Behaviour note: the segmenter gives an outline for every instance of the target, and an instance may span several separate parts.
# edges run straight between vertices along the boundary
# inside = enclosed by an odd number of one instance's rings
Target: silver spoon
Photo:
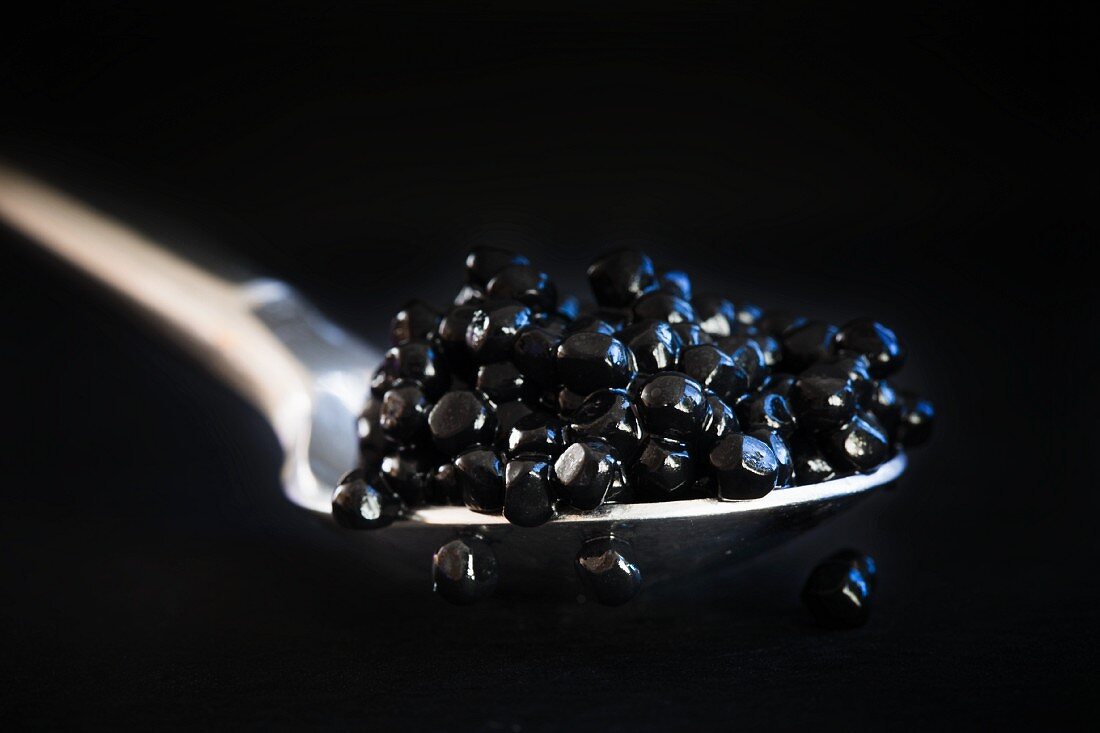
[[[381,354],[324,318],[285,282],[264,278],[233,278],[218,273],[230,267],[202,267],[128,226],[32,176],[0,163],[0,218],[25,237],[119,295],[237,391],[266,419],[284,451],[282,486],[287,499],[306,510],[328,516],[332,489],[342,473],[355,464],[357,447],[354,425],[368,389],[368,378]],[[878,488],[897,480],[907,467],[905,453],[900,453],[872,473],[774,491],[760,499],[730,502],[708,499],[603,506],[596,511],[564,514],[538,528],[519,528],[500,517],[475,513],[463,507],[422,507],[387,528],[365,532],[339,531],[387,553],[387,560],[422,570],[426,585],[432,553],[461,534],[478,534],[495,548],[502,587],[518,591],[574,596],[580,591],[572,567],[580,546],[593,538],[612,536],[626,544],[646,583],[653,583],[744,560],[797,535]]]

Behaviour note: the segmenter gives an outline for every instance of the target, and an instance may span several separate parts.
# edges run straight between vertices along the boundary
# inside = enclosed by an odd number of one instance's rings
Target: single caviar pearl
[[[700,433],[706,416],[706,402],[703,388],[698,382],[684,374],[673,372],[665,372],[654,376],[641,390],[638,401],[638,411],[647,430],[657,435],[684,440],[692,440]]]
[[[555,309],[557,304],[557,292],[556,287],[547,274],[528,264],[508,265],[498,272],[487,284],[486,291],[490,298],[500,298],[517,300],[534,309],[542,311]]]
[[[475,384],[477,390],[495,404],[521,399],[527,392],[525,378],[516,365],[509,361],[504,361],[483,365],[479,367]]]
[[[396,314],[391,323],[391,343],[396,346],[413,341],[426,341],[436,333],[440,322],[441,314],[429,304],[421,300],[411,300]]]
[[[827,560],[833,562],[841,562],[857,569],[867,581],[872,592],[877,588],[877,564],[872,556],[850,548],[844,548],[831,555]]]
[[[869,618],[872,595],[871,584],[858,567],[843,560],[827,560],[813,569],[803,589],[802,600],[818,625],[828,628],[855,628],[864,625]]]
[[[595,392],[589,395],[573,415],[570,428],[571,440],[600,438],[613,447],[621,460],[630,462],[636,454],[643,438],[643,433],[633,398],[624,389],[609,389]]]
[[[695,320],[695,313],[690,303],[684,299],[658,291],[654,291],[641,296],[632,306],[634,320],[654,319],[661,320],[674,324],[684,322],[691,322]]]
[[[848,421],[854,413],[856,406],[856,400],[850,381],[844,378],[826,377],[800,377],[790,389],[790,404],[799,424],[813,430],[823,430],[838,426]]]
[[[402,501],[408,506],[415,506],[422,503],[428,477],[438,464],[438,457],[429,451],[410,447],[402,447],[383,456],[380,468],[381,478],[389,488],[400,496]]]
[[[471,604],[490,596],[495,590],[499,581],[498,564],[492,549],[485,541],[477,537],[463,537],[445,544],[433,556],[433,590],[449,602],[461,605]]]
[[[703,295],[693,301],[694,308],[699,326],[707,333],[717,338],[728,337],[736,333],[738,324],[735,306],[730,300],[714,295]]]
[[[627,386],[634,377],[636,370],[635,360],[631,352],[623,343],[612,337],[599,333],[577,333],[566,338],[558,347],[556,361],[558,374],[564,386],[578,394],[585,395],[600,389]]]
[[[786,442],[779,432],[765,428],[758,428],[746,433],[769,446],[776,458],[777,464],[776,487],[780,488],[790,486],[793,480],[793,457]]]
[[[795,484],[800,486],[820,483],[840,477],[846,474],[831,464],[821,453],[816,441],[812,435],[796,432],[791,438],[788,444],[792,457]]]
[[[466,343],[475,360],[480,363],[488,363],[505,360],[511,355],[514,344],[520,333],[530,322],[532,314],[529,308],[517,302],[503,302],[497,301],[484,304],[478,308],[472,316],[466,334]]]
[[[654,501],[660,501],[678,498],[686,494],[693,488],[697,476],[694,462],[686,443],[668,438],[650,435],[644,439],[638,456],[632,467],[632,479],[635,489],[644,497]]]
[[[597,260],[588,268],[587,275],[593,294],[600,305],[606,307],[629,307],[639,295],[654,288],[656,281],[653,264],[648,256],[635,250],[623,249],[605,255]]]
[[[733,353],[750,342],[756,345],[763,356],[764,365],[770,370],[779,366],[783,358],[782,346],[776,338],[766,334],[759,333],[752,335],[741,334],[719,339],[718,346],[728,353]]]
[[[465,449],[477,444],[488,445],[492,443],[497,427],[497,421],[487,401],[476,393],[468,391],[456,391],[447,393],[438,401],[429,414],[428,423],[430,434],[437,449],[447,456],[453,456]]]
[[[901,397],[887,380],[883,379],[873,382],[868,399],[860,405],[873,414],[886,431],[887,435],[893,439],[897,437],[898,428],[903,415],[903,402]]]
[[[478,246],[471,249],[466,258],[465,264],[468,282],[473,285],[483,287],[487,285],[492,278],[505,268],[512,265],[530,265],[529,260],[524,256],[516,253],[509,249],[493,246]]]
[[[466,334],[474,315],[478,309],[476,305],[461,305],[450,308],[443,316],[439,324],[437,336],[443,356],[451,370],[455,373],[468,376],[472,363],[472,355],[466,341]]]
[[[819,376],[845,378],[851,382],[856,399],[858,404],[867,404],[871,397],[871,393],[874,387],[869,371],[869,363],[867,357],[861,354],[851,354],[828,357],[809,366],[800,376],[805,377]]]
[[[821,321],[808,321],[803,324],[789,328],[783,333],[781,341],[784,355],[782,365],[785,371],[800,372],[812,364],[833,354],[835,347],[834,340],[838,330],[835,326]]]
[[[719,498],[726,500],[759,499],[769,493],[776,485],[779,468],[775,454],[767,444],[752,436],[741,434],[731,434],[722,439],[709,453],[708,460],[718,486]]]
[[[341,478],[332,497],[332,516],[339,525],[352,529],[375,529],[387,526],[400,517],[403,507],[401,499],[383,483],[377,481],[371,482],[367,480],[365,472],[356,468]]]
[[[773,393],[758,393],[747,399],[740,401],[737,405],[736,410],[739,421],[748,430],[764,429],[777,432],[781,435],[788,436],[794,431],[796,424],[792,411],[787,401],[783,396]]]
[[[603,605],[612,606],[622,605],[636,596],[642,585],[642,575],[638,567],[631,558],[631,549],[627,543],[609,536],[591,539],[583,545],[576,558],[576,571],[586,592]]]
[[[453,463],[448,462],[441,465],[428,477],[426,489],[426,500],[429,504],[438,505],[462,505],[461,489],[459,488],[456,469]]]
[[[697,324],[684,321],[686,322],[671,323],[670,328],[680,339],[684,348],[715,343],[714,337],[707,333]]]
[[[866,356],[868,360],[871,376],[878,378],[889,376],[901,368],[905,361],[907,352],[904,346],[891,329],[880,323],[871,319],[864,318],[851,321],[845,324],[835,336],[836,349],[845,352],[852,352]]]
[[[681,339],[666,322],[650,319],[635,323],[614,335],[628,347],[635,358],[639,373],[645,374],[674,369],[678,362],[681,351]]]
[[[388,437],[395,441],[410,445],[418,442],[428,434],[428,415],[432,406],[419,383],[409,380],[403,380],[396,383],[384,395],[379,416],[379,425]]]
[[[708,450],[726,435],[741,431],[738,421],[730,406],[712,392],[708,392],[706,396],[707,404],[707,410],[702,429],[702,446]]]
[[[513,428],[520,419],[535,412],[525,401],[516,400],[500,403],[496,408],[496,414],[498,426],[496,436],[496,443],[503,447],[507,447],[508,439]]]
[[[921,445],[927,442],[931,435],[934,423],[934,407],[930,401],[916,398],[913,394],[906,394],[902,417],[898,430],[898,439],[905,447],[913,447]]]
[[[556,351],[562,340],[560,335],[544,328],[528,327],[520,333],[513,347],[512,360],[523,374],[531,383],[544,389],[557,384]]]
[[[571,444],[555,461],[552,474],[558,494],[573,507],[583,510],[595,509],[618,494],[622,490],[624,479],[622,466],[610,444],[597,438]]]
[[[699,345],[684,349],[680,361],[680,370],[709,390],[725,399],[744,393],[749,389],[749,378],[745,371],[735,364],[731,357],[714,345]]]
[[[499,455],[492,450],[476,447],[461,453],[454,461],[457,483],[462,492],[463,500],[467,507],[475,512],[495,514],[502,511],[504,503],[503,465]]]
[[[450,385],[450,376],[435,348],[429,342],[411,342],[390,348],[386,353],[381,371],[390,378],[383,384],[384,388],[379,392],[372,385],[372,389],[379,398],[399,379],[414,380],[421,384],[426,394],[434,398],[444,393]]]
[[[665,271],[658,276],[657,281],[659,290],[687,301],[692,301],[692,286],[690,278],[685,272],[675,270],[671,271]]]
[[[508,436],[507,449],[510,456],[525,453],[536,453],[541,455],[556,456],[564,449],[563,423],[557,416],[543,412],[533,412],[518,420]]]
[[[541,525],[553,518],[554,511],[550,493],[550,462],[545,456],[524,456],[515,457],[506,464],[504,477],[505,491],[503,514],[512,524],[524,527],[533,527]]]

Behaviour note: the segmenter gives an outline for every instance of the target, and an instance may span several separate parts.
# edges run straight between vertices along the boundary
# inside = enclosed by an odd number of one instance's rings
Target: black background
[[[276,444],[245,405],[113,301],[4,231],[3,299],[5,386],[0,719],[40,727],[328,725],[445,730],[666,730],[672,727],[973,727],[1025,722],[1048,725],[1091,711],[1096,670],[1095,490],[1089,459],[1096,446],[1096,322],[1091,259],[1095,67],[1083,5],[1015,11],[953,3],[894,9],[746,4],[669,9],[557,5],[555,9],[271,5],[224,11],[47,6],[8,25],[0,54],[2,156],[50,176],[154,233],[229,250],[300,287],[337,321],[377,343],[402,300],[457,289],[462,252],[471,239],[505,233],[563,283],[574,285],[595,250],[621,240],[642,241],[659,262],[682,264],[703,288],[838,319],[874,314],[906,337],[913,355],[901,381],[935,399],[940,416],[935,443],[918,453],[903,486],[706,588],[610,611],[586,605],[566,609],[506,600],[466,610],[377,582],[379,564],[278,497]],[[880,601],[867,628],[831,634],[813,629],[797,604],[797,588],[815,559],[845,543],[874,552],[882,569]]]

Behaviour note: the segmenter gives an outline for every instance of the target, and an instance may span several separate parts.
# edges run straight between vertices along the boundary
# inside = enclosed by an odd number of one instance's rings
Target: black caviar
[[[762,309],[738,299],[697,291],[686,272],[658,269],[645,253],[623,249],[599,257],[587,270],[593,301],[587,305],[559,291],[551,276],[522,255],[500,247],[478,247],[466,257],[465,283],[450,304],[409,299],[392,320],[389,349],[374,375],[365,408],[358,419],[360,467],[341,482],[333,498],[333,514],[343,526],[367,529],[382,526],[423,504],[461,504],[479,513],[500,514],[521,527],[543,524],[559,513],[596,511],[606,504],[705,498],[752,500],[776,490],[874,471],[904,446],[918,446],[929,439],[934,417],[933,404],[894,384],[908,352],[896,334],[882,323],[864,318],[837,325],[794,313]],[[611,603],[630,595],[639,582],[620,546],[609,541],[578,556],[578,573]],[[476,579],[454,574],[462,558],[487,555],[481,540],[464,540],[439,552],[436,585],[460,599],[473,597],[496,581],[488,559]]]

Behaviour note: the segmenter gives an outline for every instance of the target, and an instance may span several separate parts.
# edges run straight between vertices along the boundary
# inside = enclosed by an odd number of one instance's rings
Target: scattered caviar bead
[[[692,287],[690,279],[688,275],[681,271],[667,271],[657,276],[658,287],[661,291],[688,301],[692,301]]]
[[[796,432],[787,443],[793,460],[794,482],[799,486],[819,483],[839,477],[844,474],[831,464],[821,453],[813,436],[803,434]]]
[[[756,394],[737,403],[736,411],[740,424],[747,430],[764,429],[777,432],[782,436],[788,436],[793,433],[796,426],[796,422],[790,406],[784,396],[778,394],[765,392]]]
[[[411,342],[390,348],[385,355],[383,370],[390,378],[383,391],[377,396],[382,396],[398,379],[413,380],[419,382],[428,396],[434,399],[446,391],[450,384],[450,376],[435,348],[428,342]]]
[[[647,320],[635,323],[616,334],[616,338],[626,345],[634,355],[639,373],[649,374],[675,368],[681,352],[681,341],[679,337],[665,321]]]
[[[482,513],[500,513],[504,505],[503,465],[499,455],[493,451],[485,448],[476,447],[467,450],[454,459],[454,464],[458,486],[461,490],[463,502],[471,510]]]
[[[358,417],[356,424],[360,453],[366,465],[377,467],[387,447],[387,440],[385,434],[381,429],[380,420],[382,401],[372,395],[368,397],[365,407]]]
[[[637,404],[639,414],[646,429],[656,435],[690,441],[700,433],[706,414],[706,402],[703,388],[700,383],[684,374],[675,372],[663,372],[652,377],[641,390]]]
[[[437,449],[448,456],[453,456],[470,446],[491,444],[497,428],[497,420],[486,400],[476,393],[469,391],[455,391],[444,394],[429,413],[428,424],[432,439]]]
[[[396,314],[391,323],[391,343],[396,346],[413,341],[426,341],[436,333],[440,322],[441,314],[429,304],[421,300],[411,300]]]
[[[800,377],[792,386],[790,392],[790,404],[799,424],[813,430],[821,430],[841,425],[849,420],[854,413],[856,406],[856,401],[850,381],[844,378],[826,377]]]
[[[428,477],[425,492],[427,503],[435,505],[462,504],[462,497],[458,482],[456,469],[453,463],[448,462],[441,465],[432,473]]]
[[[609,389],[595,392],[589,395],[573,415],[570,429],[571,439],[602,439],[612,446],[621,460],[626,461],[632,460],[638,450],[643,437],[643,433],[633,399],[624,389]]]
[[[818,625],[827,628],[847,629],[861,627],[869,618],[872,595],[870,584],[860,570],[851,563],[839,560],[827,560],[813,569],[802,591],[802,601]]]
[[[620,606],[635,597],[642,585],[642,574],[631,558],[630,547],[625,542],[609,537],[600,537],[587,541],[578,553],[575,564],[577,574],[586,592],[601,604],[609,606]]]
[[[558,457],[553,466],[553,478],[559,495],[570,505],[581,510],[595,509],[606,501],[614,499],[623,488],[623,468],[610,444],[602,440],[591,439],[571,444]]]
[[[793,457],[786,441],[777,431],[761,428],[757,428],[746,433],[768,445],[775,456],[777,464],[776,487],[780,488],[790,486],[793,480]]]
[[[768,372],[765,355],[756,341],[751,339],[729,352],[731,361],[747,375],[750,389],[755,389],[762,383],[767,376]]]
[[[761,333],[769,335],[779,339],[787,329],[803,325],[809,320],[804,317],[788,311],[778,310],[766,310],[755,324]]]
[[[520,332],[529,324],[532,315],[530,309],[520,303],[495,301],[484,304],[476,309],[466,332],[466,343],[475,360],[481,363],[489,363],[506,359],[510,356],[515,342]]]
[[[557,393],[553,405],[561,416],[568,418],[572,417],[584,402],[587,396],[572,391],[566,387],[562,387]]]
[[[762,392],[775,393],[789,398],[790,389],[798,378],[794,375],[783,373],[774,373],[767,377],[759,389]]]
[[[696,469],[687,444],[673,439],[650,435],[643,440],[638,456],[633,465],[631,477],[634,487],[642,497],[658,501],[677,499],[689,494],[696,481]]]
[[[464,537],[450,542],[440,548],[433,556],[433,590],[449,602],[461,605],[471,604],[490,596],[495,591],[499,578],[497,560],[491,548],[484,540],[474,537]]]
[[[858,403],[862,404],[867,403],[874,388],[869,372],[869,361],[863,354],[852,354],[830,357],[817,362],[804,370],[800,376],[805,377],[823,376],[845,378],[850,381]]]
[[[495,404],[521,399],[527,392],[524,374],[510,360],[483,365],[479,367],[475,384],[477,390],[483,394]]]
[[[701,345],[714,343],[714,338],[703,330],[698,324],[686,322],[671,324],[672,331],[679,337],[684,348]]]
[[[470,284],[485,287],[492,278],[505,268],[514,265],[530,265],[529,259],[508,249],[492,246],[479,246],[471,249],[466,258],[466,264],[467,280]]]
[[[707,456],[717,484],[719,498],[726,500],[753,499],[763,497],[775,487],[779,469],[777,458],[768,444],[752,436],[736,433],[727,436],[718,442]]]
[[[740,426],[734,413],[728,404],[711,391],[706,394],[707,409],[702,428],[702,445],[709,449],[726,435],[740,431]]]
[[[821,321],[808,321],[800,325],[791,327],[782,334],[781,341],[784,355],[782,365],[786,371],[799,372],[816,362],[834,354],[834,340],[838,330],[835,326]]]
[[[424,497],[428,476],[438,466],[438,457],[425,450],[413,448],[401,448],[384,455],[380,468],[380,474],[385,484],[393,491],[398,494],[407,506],[414,506],[421,503]]]
[[[695,320],[694,310],[689,302],[681,298],[658,291],[654,291],[641,296],[633,305],[632,312],[635,320],[658,319],[674,324],[684,322],[691,322]]]
[[[750,303],[742,303],[737,309],[737,322],[743,327],[755,326],[758,321],[763,315],[763,311],[760,307]]]
[[[557,372],[564,386],[578,394],[586,395],[594,391],[605,388],[626,387],[636,374],[635,360],[629,349],[621,342],[613,337],[599,333],[576,333],[568,337],[559,345],[556,358]]]
[[[415,444],[428,434],[428,415],[432,406],[420,385],[414,381],[402,380],[395,383],[393,387],[384,394],[379,415],[379,425],[386,435],[394,441],[409,444]]]
[[[563,318],[568,321],[572,321],[579,317],[580,313],[580,302],[575,296],[569,295],[560,300],[557,307],[557,313]]]
[[[861,402],[859,406],[865,408],[873,414],[886,431],[889,436],[896,437],[902,417],[904,407],[902,398],[887,380],[883,379],[875,381],[865,402]]]
[[[737,324],[736,308],[732,302],[724,298],[713,295],[702,295],[693,300],[694,309],[698,323],[702,330],[714,337],[719,338],[731,336],[736,332]]]
[[[846,563],[860,571],[873,592],[877,586],[877,564],[872,556],[850,548],[846,548],[837,551],[828,558],[829,561]]]
[[[515,400],[501,403],[496,406],[497,430],[497,443],[506,447],[512,430],[516,423],[522,418],[535,412],[526,401]]]
[[[486,291],[490,298],[500,298],[517,300],[534,309],[543,310],[553,310],[557,304],[557,289],[547,274],[528,264],[508,266],[499,271],[487,284]]]
[[[615,334],[615,329],[612,325],[595,315],[583,315],[574,320],[565,328],[563,332],[566,336],[578,333],[599,333],[611,336]]]
[[[913,447],[921,445],[927,442],[931,435],[934,423],[934,407],[930,401],[916,398],[910,394],[906,394],[902,416],[898,431],[898,439],[905,447]]]
[[[545,388],[557,384],[556,359],[557,346],[563,341],[561,336],[545,328],[529,327],[519,334],[513,348],[512,360],[527,379],[533,384]]]
[[[733,395],[739,395],[748,390],[749,386],[748,376],[740,367],[736,366],[730,356],[715,346],[707,344],[685,348],[680,358],[680,370],[687,375],[701,384],[707,389],[726,399]]]
[[[600,305],[606,307],[626,307],[631,305],[637,297],[655,287],[656,281],[653,264],[646,254],[633,250],[623,249],[608,254],[598,259],[588,268],[587,275],[593,294]]]
[[[480,287],[467,284],[462,287],[453,300],[453,305],[457,306],[472,305],[477,304],[486,300],[487,296],[484,290]]]
[[[517,420],[508,437],[507,448],[510,455],[517,455],[523,453],[533,453],[552,456],[558,455],[564,449],[563,422],[555,415],[543,412],[533,412]]]
[[[532,527],[541,525],[553,518],[554,512],[550,492],[550,462],[545,456],[517,456],[508,461],[504,469],[505,497],[503,511],[504,516],[513,524],[524,527]]]
[[[877,378],[887,377],[896,372],[904,364],[907,354],[906,349],[891,329],[876,321],[864,318],[851,321],[844,325],[835,336],[837,350],[865,355],[868,359],[871,375]]]
[[[757,334],[753,335],[735,335],[718,340],[718,346],[728,353],[733,353],[751,341],[758,347],[763,357],[765,366],[769,369],[777,368],[783,360],[782,346],[776,338],[765,334]]]
[[[403,510],[402,501],[386,484],[378,481],[371,482],[367,480],[365,472],[360,469],[355,469],[341,478],[332,496],[331,509],[334,520],[343,527],[353,529],[375,529],[387,526],[400,517]]]

